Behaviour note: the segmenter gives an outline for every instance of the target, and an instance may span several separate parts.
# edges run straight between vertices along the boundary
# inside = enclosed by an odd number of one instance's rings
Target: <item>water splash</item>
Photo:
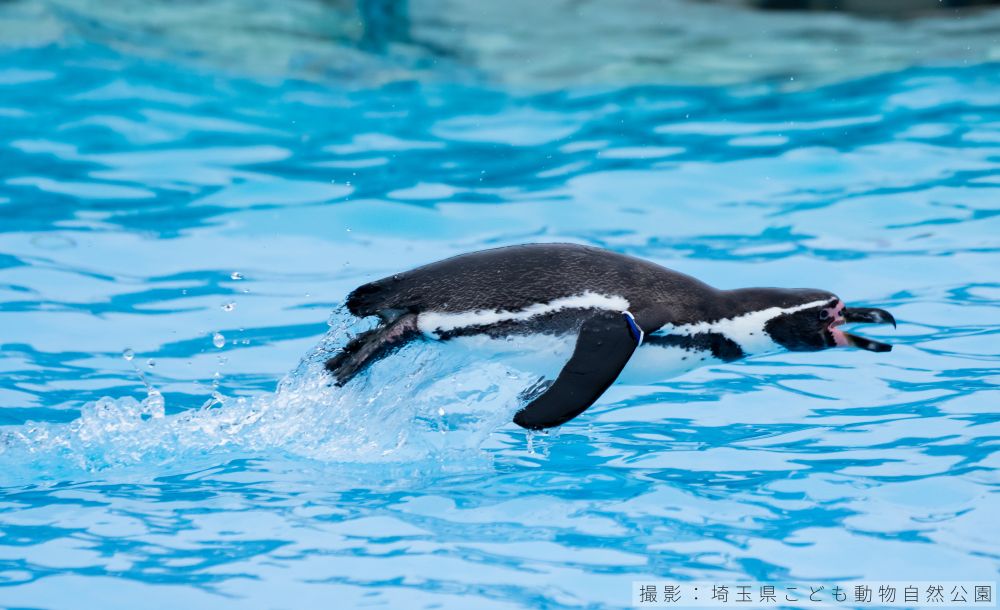
[[[375,365],[344,387],[336,387],[322,364],[365,324],[338,308],[331,317],[330,330],[297,367],[280,381],[276,391],[249,397],[228,397],[217,393],[201,408],[167,416],[163,395],[149,385],[146,399],[104,397],[83,407],[79,418],[67,424],[29,422],[0,434],[0,455],[21,472],[6,468],[5,476],[41,480],[141,466],[161,473],[164,467],[212,456],[220,460],[277,452],[325,462],[388,463],[457,459],[476,452],[492,431],[508,422],[519,405],[519,395],[533,380],[531,374],[515,370],[502,363],[434,343],[405,346],[397,355]]]

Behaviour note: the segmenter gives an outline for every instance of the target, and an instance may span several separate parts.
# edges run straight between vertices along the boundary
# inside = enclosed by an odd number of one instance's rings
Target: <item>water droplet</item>
[[[242,273],[235,271],[231,273],[230,278],[233,280],[240,280],[244,279],[244,277]]]
[[[212,338],[213,345],[218,348],[222,348],[225,344],[225,337],[221,333],[215,332]]]
[[[222,309],[227,312],[230,312],[234,310],[236,306],[235,302],[228,302],[222,305]]]
[[[134,349],[128,348],[124,350],[122,354],[123,358],[127,361],[132,361],[135,355]]]
[[[147,360],[147,363],[146,363],[149,368],[151,368],[155,367],[156,364],[154,359],[151,358]]]
[[[165,400],[161,393],[155,389],[151,389],[148,393],[145,402],[146,410],[150,418],[163,418],[165,414]]]

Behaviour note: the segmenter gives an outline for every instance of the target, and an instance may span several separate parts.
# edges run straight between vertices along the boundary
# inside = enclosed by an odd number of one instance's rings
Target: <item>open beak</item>
[[[896,322],[893,316],[888,312],[884,310],[875,308],[843,308],[842,314],[847,323],[860,323],[891,324],[896,328]]]
[[[896,328],[896,322],[893,316],[885,310],[874,308],[845,308],[840,312],[845,322],[850,323],[891,324]],[[887,352],[892,350],[891,345],[835,329],[831,329],[836,333],[841,335],[845,345],[864,349],[875,352]]]

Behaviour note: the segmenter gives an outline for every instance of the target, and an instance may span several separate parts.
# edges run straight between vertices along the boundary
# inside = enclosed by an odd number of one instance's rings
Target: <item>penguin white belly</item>
[[[493,338],[486,335],[473,335],[451,339],[447,342],[458,348],[476,353],[478,357],[495,359],[514,369],[553,381],[572,356],[577,339],[575,332],[557,336],[546,334],[513,335],[502,338]],[[643,385],[664,381],[705,365],[718,364],[722,361],[712,356],[710,351],[693,350],[675,346],[665,346],[646,343],[636,350],[616,381],[625,384]]]
[[[693,350],[675,346],[668,346],[644,343],[634,353],[618,378],[619,382],[627,384],[643,385],[662,381],[680,375],[696,368],[710,364],[721,363],[708,351]]]
[[[514,369],[547,379],[555,379],[563,367],[572,356],[577,338],[576,332],[562,335],[540,334],[512,335],[502,338],[493,338],[487,335],[472,335],[449,339],[447,343],[468,351],[474,352],[479,356],[497,360]]]

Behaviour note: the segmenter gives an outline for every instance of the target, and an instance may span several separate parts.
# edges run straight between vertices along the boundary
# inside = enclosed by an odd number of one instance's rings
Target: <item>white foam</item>
[[[18,465],[0,472],[0,485],[25,480],[74,478],[81,472],[118,472],[136,467],[159,474],[203,459],[213,464],[235,458],[280,454],[327,462],[381,465],[478,460],[479,448],[494,430],[510,425],[514,412],[524,404],[519,395],[539,378],[534,371],[523,371],[490,354],[463,351],[447,342],[421,342],[403,347],[400,352],[376,363],[344,387],[334,387],[322,366],[327,358],[361,327],[359,323],[347,333],[344,326],[335,327],[294,371],[281,380],[277,391],[239,398],[219,397],[214,404],[165,415],[162,395],[158,393],[141,401],[128,397],[103,399],[83,406],[79,419],[66,423],[30,423],[0,429],[0,457],[5,463]],[[553,341],[548,348],[550,361],[558,360],[557,352],[567,341]],[[514,346],[528,351],[542,346],[527,344]]]
[[[534,317],[572,308],[585,309],[601,309],[619,311],[629,310],[629,301],[623,297],[615,295],[605,295],[586,290],[583,294],[555,299],[549,302],[533,304],[519,310],[476,310],[458,313],[448,313],[431,311],[422,313],[418,316],[418,328],[426,334],[431,335],[472,326],[483,326],[508,321],[527,320]]]

